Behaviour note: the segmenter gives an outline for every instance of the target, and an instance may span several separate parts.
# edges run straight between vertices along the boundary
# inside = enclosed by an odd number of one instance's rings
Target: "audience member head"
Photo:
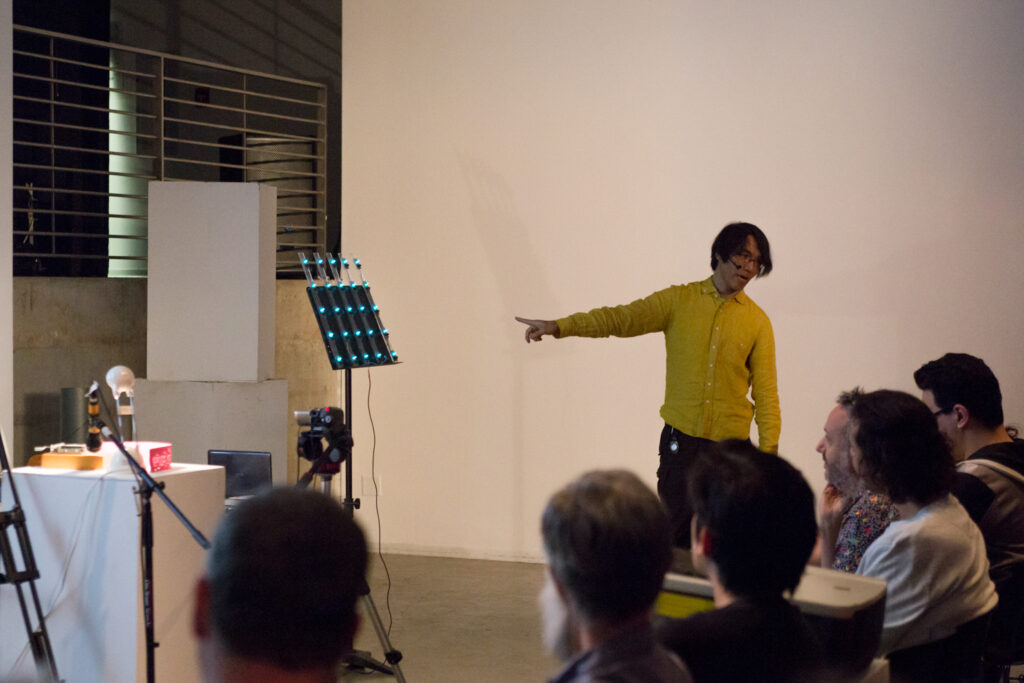
[[[689,493],[693,505],[692,542],[695,566],[704,570],[734,596],[774,596],[796,589],[816,541],[817,533],[813,493],[801,473],[780,457],[759,451],[747,441],[729,440],[716,444],[707,455],[698,458],[690,472]]]
[[[206,680],[229,680],[238,676],[241,667],[249,666],[279,673],[277,680],[322,671],[331,676],[342,655],[350,650],[358,622],[354,606],[364,584],[367,561],[366,541],[358,526],[336,501],[321,493],[293,488],[277,488],[245,501],[223,519],[208,557],[206,572],[197,585],[194,629],[200,641]]]
[[[767,276],[772,270],[772,262],[769,242],[764,233],[754,224],[742,222],[737,222],[725,226],[716,237],[711,248],[711,267],[714,271],[719,265],[719,257],[726,259],[744,250],[748,235],[753,238],[759,252],[759,265],[757,277]]]
[[[851,405],[861,393],[858,387],[851,391],[842,393],[837,400],[837,404],[830,413],[824,426],[824,434],[816,449],[823,457],[826,481],[834,486],[845,496],[854,496],[864,486],[853,467],[851,459],[851,433],[849,411]]]
[[[853,424],[853,463],[862,479],[871,490],[887,494],[897,505],[908,502],[925,506],[948,492],[954,475],[954,465],[947,443],[939,432],[932,413],[922,401],[904,392],[889,390],[879,390],[861,395],[852,405],[850,414]]]
[[[962,353],[948,353],[940,358],[924,364],[914,374],[915,383],[922,392],[922,399],[935,416],[940,431],[949,443],[956,461],[962,460],[969,456],[963,437],[963,431],[990,431],[1000,429],[1004,422],[1001,391],[998,380],[984,361],[971,355]]]
[[[588,472],[553,495],[543,511],[541,526],[543,543],[549,567],[549,581],[540,599],[544,613],[545,643],[553,653],[565,659],[579,648],[572,641],[579,629],[609,629],[637,617],[645,616],[653,606],[671,561],[671,538],[668,518],[657,496],[633,473],[623,470]]]

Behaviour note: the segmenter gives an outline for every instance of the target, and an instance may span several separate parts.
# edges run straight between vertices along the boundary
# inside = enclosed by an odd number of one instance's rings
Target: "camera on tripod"
[[[308,428],[298,434],[297,451],[299,456],[312,462],[314,466],[312,472],[316,474],[333,474],[339,472],[341,463],[350,456],[353,442],[350,430],[345,421],[343,410],[334,406],[306,411],[295,411],[294,415],[297,425]]]

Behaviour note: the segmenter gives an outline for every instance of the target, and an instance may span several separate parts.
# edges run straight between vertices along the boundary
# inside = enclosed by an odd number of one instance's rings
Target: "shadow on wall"
[[[460,150],[457,157],[469,193],[472,221],[489,263],[491,272],[501,296],[502,316],[507,316],[510,337],[508,343],[522,343],[522,326],[512,320],[513,315],[533,316],[550,309],[557,300],[545,277],[545,271],[528,236],[513,194],[506,179],[486,164]],[[522,356],[511,352],[513,384],[511,402],[513,406],[512,425],[512,450],[516,455],[516,464],[510,484],[516,506],[512,519],[522,519],[525,505],[524,465],[522,455],[525,447],[522,436],[524,429],[523,407],[525,403],[524,372]],[[523,548],[524,534],[521,525],[516,524],[511,547]],[[523,302],[528,302],[529,310],[515,310]],[[548,343],[540,351],[551,351]]]

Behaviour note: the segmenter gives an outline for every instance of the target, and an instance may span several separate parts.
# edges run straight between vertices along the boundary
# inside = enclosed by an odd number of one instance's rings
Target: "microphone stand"
[[[117,447],[127,461],[139,484],[137,491],[141,502],[141,541],[143,561],[143,582],[142,593],[144,609],[147,667],[147,683],[153,683],[155,679],[155,650],[159,644],[155,642],[153,587],[153,574],[152,553],[154,540],[151,501],[152,494],[156,493],[203,549],[208,549],[212,546],[207,539],[168,497],[164,491],[164,483],[155,481],[148,471],[128,453],[120,439],[115,436],[108,426],[98,421],[103,435]]]

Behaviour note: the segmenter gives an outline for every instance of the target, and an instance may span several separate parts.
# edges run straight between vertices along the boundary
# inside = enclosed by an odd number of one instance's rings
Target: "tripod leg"
[[[368,589],[361,598],[363,602],[366,613],[372,623],[385,654],[385,659],[393,670],[394,676],[399,683],[405,683],[405,679],[399,664],[403,654],[399,650],[394,649],[384,628],[372,598]]]

